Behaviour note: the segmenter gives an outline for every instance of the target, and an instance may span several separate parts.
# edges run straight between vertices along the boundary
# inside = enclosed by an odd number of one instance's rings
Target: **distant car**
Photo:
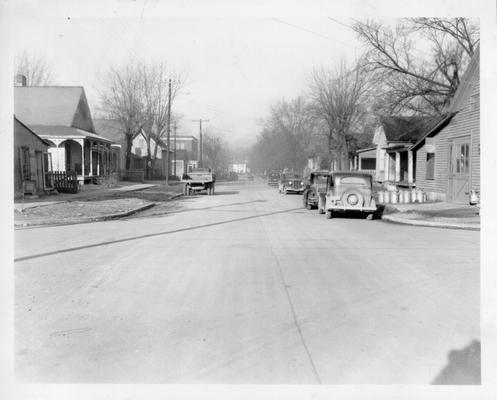
[[[216,177],[212,172],[210,168],[198,168],[183,175],[182,181],[184,184],[184,195],[186,196],[203,191],[206,191],[208,195],[214,195]]]
[[[254,180],[254,175],[250,173],[248,173],[247,176],[248,180]]]
[[[301,176],[297,174],[291,173],[282,173],[279,180],[278,185],[279,192],[284,194],[295,193],[301,194],[304,190],[304,183]]]
[[[303,194],[303,203],[307,209],[318,208],[319,196],[326,194],[328,177],[330,176],[330,171],[315,171],[310,173],[309,177],[304,189]]]
[[[269,172],[267,178],[267,182],[269,186],[278,186],[278,182],[280,177],[280,173],[275,171],[271,171],[273,172]]]
[[[377,208],[373,193],[373,187],[372,176],[365,173],[349,171],[337,171],[331,173],[327,181],[327,185],[326,194],[319,196],[318,208],[320,213],[326,213],[326,217],[330,219],[338,212],[348,212],[365,213],[369,219],[373,219]]]

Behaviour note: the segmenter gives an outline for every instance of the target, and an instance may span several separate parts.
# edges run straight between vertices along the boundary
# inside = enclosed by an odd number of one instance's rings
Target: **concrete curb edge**
[[[14,223],[14,228],[19,229],[32,227],[51,226],[73,225],[78,224],[110,220],[122,218],[126,217],[153,207],[157,204],[155,203],[150,203],[143,206],[135,208],[126,212],[110,214],[96,217],[89,217],[67,222],[57,223],[43,223],[39,224],[35,223],[31,224],[27,223],[19,224]]]
[[[460,224],[426,221],[415,220],[411,220],[404,218],[400,218],[395,216],[396,213],[381,216],[381,220],[399,224],[437,228],[456,229],[476,231],[480,231],[480,225],[474,226],[466,224]]]

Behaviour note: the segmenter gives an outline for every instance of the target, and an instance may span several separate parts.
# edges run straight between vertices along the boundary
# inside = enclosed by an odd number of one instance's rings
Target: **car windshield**
[[[269,178],[275,179],[273,178],[279,178],[279,174],[277,173],[271,173],[269,174]]]
[[[316,184],[326,184],[327,182],[327,176],[319,175],[317,176],[315,176],[313,182]]]

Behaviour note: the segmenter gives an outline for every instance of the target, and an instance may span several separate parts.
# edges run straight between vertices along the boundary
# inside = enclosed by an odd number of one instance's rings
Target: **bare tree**
[[[15,75],[14,80],[16,80],[17,75],[23,75],[26,79],[26,86],[35,86],[48,85],[52,83],[52,71],[46,60],[42,57],[28,54],[26,50],[15,57],[14,67]]]
[[[203,137],[203,153],[207,164],[215,173],[220,174],[226,173],[228,171],[231,160],[231,151],[229,146],[223,138],[217,134],[206,132]]]
[[[125,170],[129,171],[131,163],[131,155],[133,139],[140,133],[143,128],[145,120],[145,104],[143,92],[143,83],[141,79],[141,67],[139,63],[135,62],[130,62],[122,67],[111,67],[106,76],[104,86],[104,90],[101,99],[103,109],[111,119],[117,120],[121,127],[125,140],[126,144],[125,157],[126,155]]]
[[[355,22],[353,28],[368,47],[366,59],[369,70],[380,91],[388,100],[384,104],[389,113],[399,113],[407,111],[425,114],[440,114],[447,103],[454,94],[459,84],[462,72],[473,54],[479,40],[479,29],[475,24],[464,18],[443,19],[431,18],[413,18],[409,19],[400,19],[394,28],[377,21]]]
[[[367,94],[368,86],[366,77],[359,62],[355,68],[349,69],[344,61],[341,61],[335,70],[323,69],[318,69],[313,72],[310,85],[310,91],[315,115],[325,123],[327,129],[325,134],[328,151],[328,160],[336,160],[338,169],[346,169],[350,166],[348,162],[349,150],[349,141],[353,133],[357,131],[357,127],[365,111],[363,103]]]
[[[158,147],[166,137],[169,120],[168,110],[169,106],[169,79],[171,82],[171,107],[178,93],[184,84],[181,75],[172,71],[163,63],[147,65],[143,64],[140,67],[140,78],[143,83],[144,117],[143,133],[147,144],[147,177],[151,178],[157,158]]]
[[[304,168],[307,158],[314,155],[316,151],[316,140],[318,123],[312,114],[309,103],[301,96],[294,99],[279,101],[272,106],[268,117],[264,122],[264,128],[251,152],[250,163],[253,169],[259,171],[288,168],[300,171]]]

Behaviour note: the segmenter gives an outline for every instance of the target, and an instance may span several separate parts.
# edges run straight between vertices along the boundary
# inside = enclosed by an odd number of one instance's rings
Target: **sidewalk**
[[[126,217],[155,206],[157,202],[166,202],[180,196],[182,192],[182,186],[168,186],[157,184],[133,184],[110,188],[106,187],[89,188],[76,194],[63,194],[46,196],[28,201],[17,200],[14,204],[14,226],[18,228],[47,225],[63,225],[99,221]]]
[[[419,226],[423,226],[455,229],[480,230],[480,222],[479,207],[475,206],[456,204],[445,202],[429,202],[425,203],[391,204],[379,205],[384,208],[382,218],[380,219],[391,222]]]

